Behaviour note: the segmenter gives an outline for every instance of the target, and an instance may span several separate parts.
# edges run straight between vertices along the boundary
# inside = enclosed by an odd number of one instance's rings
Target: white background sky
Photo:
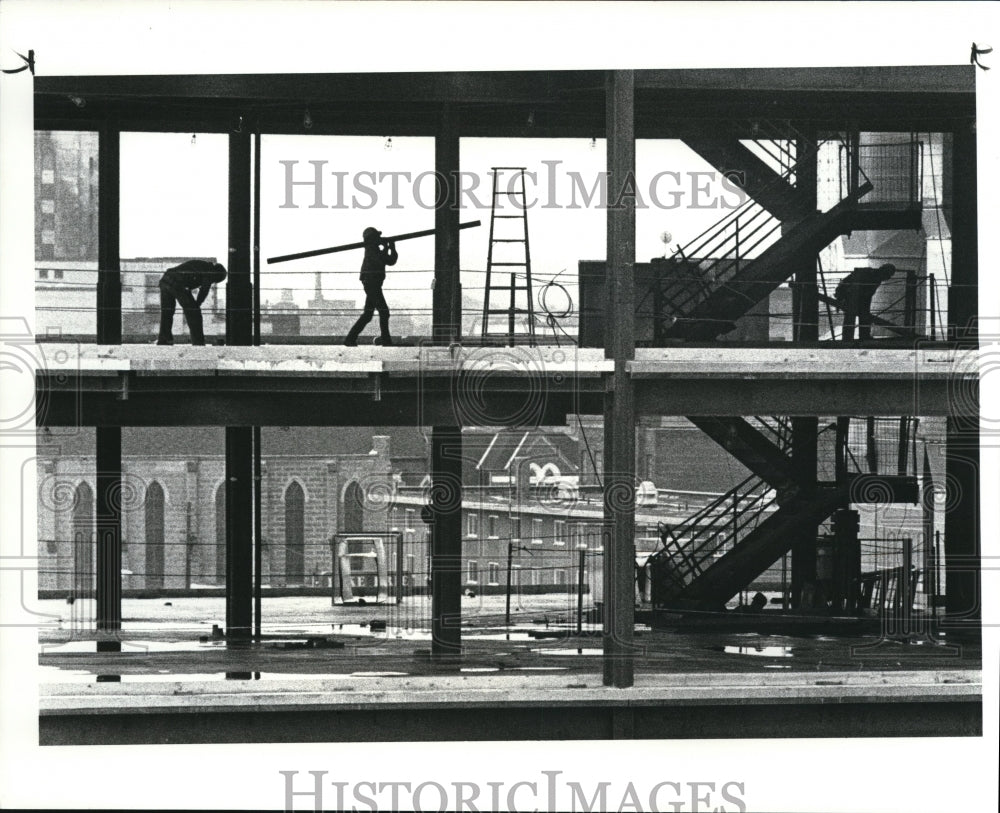
[[[363,229],[372,224],[388,235],[434,228],[434,177],[417,178],[434,169],[433,139],[388,135],[384,137],[266,136],[262,139],[261,258],[360,241]],[[481,220],[482,226],[461,232],[462,285],[467,296],[480,299],[488,255],[492,166],[522,166],[536,177],[525,178],[532,266],[536,284],[562,272],[561,283],[575,283],[578,261],[605,258],[606,213],[597,200],[586,201],[606,166],[605,139],[465,139],[461,142],[461,171],[471,176],[463,180],[462,221]],[[225,263],[227,248],[227,137],[221,134],[125,133],[122,137],[121,256],[211,256]],[[660,140],[637,143],[637,182],[647,208],[637,210],[637,261],[663,255],[662,232],[669,231],[674,239],[671,250],[710,227],[740,201],[713,178],[714,168],[681,142]],[[314,293],[314,271],[333,272],[324,275],[324,294],[329,298],[355,298],[359,292],[356,276],[361,260],[360,250],[271,265],[262,261],[262,301],[277,301],[283,288],[292,289],[295,301],[304,306]],[[434,252],[432,237],[399,244],[400,260],[390,273],[386,288],[396,292],[394,303],[429,308]],[[315,187],[295,185],[291,191],[295,208],[287,208],[286,161],[291,161],[292,179],[299,182],[315,180],[314,161],[322,161],[322,208],[315,208]],[[391,175],[378,182],[359,173],[409,173],[411,181],[399,175],[397,196],[393,194]],[[498,221],[496,236],[514,236],[520,221]],[[668,175],[653,183],[655,174],[666,171],[680,173],[680,179]],[[354,185],[376,189],[374,197]],[[582,192],[572,174],[581,180],[587,192]],[[510,183],[510,173],[503,174],[502,183]]]
[[[972,40],[1000,45],[997,4],[967,3],[504,4],[202,3],[103,2],[63,3],[6,1],[0,5],[0,60],[6,68],[14,51],[36,50],[39,75],[228,72],[682,67],[966,64]],[[543,769],[563,769],[574,779],[744,781],[751,810],[844,811],[996,811],[999,637],[996,569],[983,571],[984,593],[984,738],[899,740],[671,741],[668,729],[657,742],[571,743],[368,745],[37,748],[35,736],[37,691],[30,671],[38,644],[21,601],[31,604],[31,574],[4,569],[0,662],[0,801],[4,806],[249,807],[281,805],[278,769],[328,770],[339,779],[531,780]],[[992,190],[996,188],[1000,58],[985,58],[994,70],[977,73],[980,156],[981,301],[990,335],[997,336],[997,249],[990,237],[1000,216]],[[31,267],[33,225],[29,206],[4,196],[0,224],[4,240],[0,315],[16,317],[33,312],[32,292],[16,269]],[[4,509],[1,516],[4,556],[19,556],[22,530],[34,528],[34,499],[20,499],[17,483],[30,468],[31,449],[14,449],[3,437]],[[4,163],[3,186],[30,170],[30,113],[15,127],[24,74],[0,83],[0,114],[6,128],[3,150],[22,142],[28,157],[18,165]],[[984,558],[1000,556],[998,447],[984,435],[982,494]],[[340,230],[319,219],[307,228],[296,224],[281,252],[340,241]],[[568,237],[533,220],[533,234],[589,252],[591,235]],[[984,416],[1000,414],[995,374],[982,379]],[[562,255],[552,255],[543,265],[562,268]],[[370,33],[378,28],[381,48],[371,48]],[[494,47],[499,43],[517,43],[516,49]],[[218,210],[204,201],[206,217]]]

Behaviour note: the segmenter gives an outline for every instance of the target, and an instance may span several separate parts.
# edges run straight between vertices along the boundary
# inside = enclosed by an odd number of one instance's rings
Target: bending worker
[[[226,277],[226,269],[220,264],[202,260],[189,260],[166,271],[159,281],[161,309],[160,329],[157,341],[158,345],[173,345],[172,327],[177,301],[181,304],[191,337],[191,344],[196,345],[205,345],[202,316],[200,307],[207,297],[213,284],[223,281]],[[195,288],[199,289],[196,299],[191,292]]]
[[[370,226],[363,231],[364,253],[360,276],[366,296],[363,312],[349,332],[345,340],[345,346],[356,346],[359,334],[371,320],[376,309],[379,311],[380,337],[375,339],[376,344],[391,345],[392,341],[389,329],[390,312],[382,291],[386,266],[394,266],[398,258],[394,242],[381,240],[381,232]]]
[[[863,340],[871,339],[871,302],[879,286],[893,275],[897,269],[890,262],[876,268],[857,268],[845,277],[836,288],[835,298],[843,311],[844,317],[842,335],[842,341],[850,341],[854,339],[854,326],[856,321],[858,326],[859,338]]]

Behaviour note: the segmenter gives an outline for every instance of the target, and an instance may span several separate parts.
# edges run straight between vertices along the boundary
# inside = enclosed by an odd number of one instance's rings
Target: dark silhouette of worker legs
[[[859,303],[858,314],[858,326],[859,338],[862,340],[870,340],[872,323],[871,304],[871,300],[866,300]]]
[[[172,326],[176,308],[176,299],[170,289],[160,284],[160,325],[157,343],[159,345],[173,345]]]
[[[855,333],[855,322],[858,321],[858,304],[855,296],[850,296],[843,304],[843,314],[842,341],[853,341]]]
[[[178,301],[183,310],[193,345],[204,345],[203,319],[199,306],[190,292],[186,288],[160,284],[161,303],[161,317],[157,345],[170,345],[174,343],[172,333],[172,325]]]
[[[389,330],[389,324],[390,312],[382,291],[381,283],[364,283],[366,297],[363,312],[349,332],[345,340],[345,346],[355,346],[360,333],[373,317],[375,310],[378,310],[381,336],[377,342],[384,345],[393,344]]]

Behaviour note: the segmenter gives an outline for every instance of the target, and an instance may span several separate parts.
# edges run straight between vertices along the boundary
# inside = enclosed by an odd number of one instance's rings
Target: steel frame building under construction
[[[210,693],[182,708],[116,694],[112,682],[84,703],[43,703],[42,737],[49,742],[227,740],[253,715],[253,739],[476,738],[463,716],[468,703],[497,712],[490,738],[710,736],[731,733],[732,698],[721,689],[692,708],[677,687],[649,687],[636,678],[645,656],[636,635],[636,429],[646,417],[683,416],[745,466],[754,478],[694,521],[661,528],[661,545],[646,564],[651,591],[638,610],[655,629],[687,611],[714,614],[784,556],[791,556],[791,608],[807,609],[817,580],[816,528],[834,518],[832,554],[848,576],[828,578],[827,595],[847,615],[859,608],[861,586],[851,556],[853,506],[869,502],[915,502],[920,468],[907,428],[897,429],[901,462],[853,469],[846,452],[853,419],[905,427],[912,417],[943,420],[945,475],[953,498],[943,518],[939,622],[953,639],[979,640],[980,593],[978,375],[972,363],[978,346],[977,167],[975,67],[126,76],[50,76],[34,79],[34,129],[96,132],[98,143],[96,334],[79,344],[40,341],[38,428],[95,427],[96,623],[92,638],[103,674],[115,673],[122,638],[122,431],[137,427],[225,427],[225,642],[252,661],[259,620],[261,427],[430,426],[429,478],[431,674],[463,664],[463,426],[562,427],[579,415],[603,417],[602,686],[578,690],[539,682],[517,698],[492,683],[474,697],[467,683],[414,700],[405,691],[379,698],[227,706]],[[444,183],[435,207],[432,329],[418,346],[345,348],[316,344],[268,344],[260,329],[260,140],[263,135],[304,134],[303,109],[308,111],[308,135],[418,135],[434,139],[434,170],[442,179],[458,176],[463,137],[606,138],[609,186],[606,255],[580,266],[581,318],[574,352],[534,337],[512,350],[463,334],[458,189]],[[187,349],[182,356],[133,343],[123,333],[120,224],[121,133],[224,133],[228,141],[228,247],[224,345]],[[952,237],[946,323],[931,329],[912,315],[874,321],[890,338],[834,342],[823,328],[824,314],[839,304],[817,273],[816,254],[837,237],[857,231],[919,229],[922,223],[919,168],[910,134],[936,133],[944,145],[942,208]],[[981,700],[966,686],[901,689],[890,704],[873,688],[827,704],[833,690],[794,695],[777,680],[760,688],[739,729],[746,736],[790,736],[821,723],[831,735],[865,732],[972,734],[981,730]],[[636,177],[636,139],[680,139],[721,172],[735,172],[748,201],[683,251],[653,263],[636,263],[636,196],[621,180]],[[792,336],[780,345],[753,331],[751,319],[779,288],[791,292]],[[835,142],[843,162],[837,202],[820,211],[817,168],[822,145]],[[378,715],[389,713],[399,722],[391,734],[377,728]]]

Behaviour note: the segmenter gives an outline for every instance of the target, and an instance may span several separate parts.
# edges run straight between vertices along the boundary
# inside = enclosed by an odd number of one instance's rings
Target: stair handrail
[[[664,262],[676,267],[680,262],[697,263],[701,274],[700,281],[710,280],[714,286],[707,294],[724,287],[732,270],[738,270],[745,255],[760,245],[784,224],[755,199],[748,196],[745,201],[678,249]],[[820,144],[839,139],[824,139],[815,141],[815,147],[802,155],[794,165],[763,186],[765,190],[786,182],[799,166],[818,152]],[[706,291],[688,290],[687,295],[673,298],[669,303],[676,316],[682,316],[690,302],[702,295],[706,295]],[[841,201],[866,194],[871,182],[859,165],[858,170],[864,181],[848,195],[842,196]],[[746,240],[748,226],[760,217],[764,219],[750,230],[749,235],[754,236],[770,222],[770,227],[747,247]],[[667,284],[677,281],[678,277],[660,273],[661,278],[652,284],[662,290]],[[721,266],[724,270],[720,273],[712,273]],[[710,261],[706,267],[701,265],[706,259]],[[752,212],[743,223],[740,219]],[[721,251],[717,257],[710,256]],[[731,243],[731,248],[723,251]]]

